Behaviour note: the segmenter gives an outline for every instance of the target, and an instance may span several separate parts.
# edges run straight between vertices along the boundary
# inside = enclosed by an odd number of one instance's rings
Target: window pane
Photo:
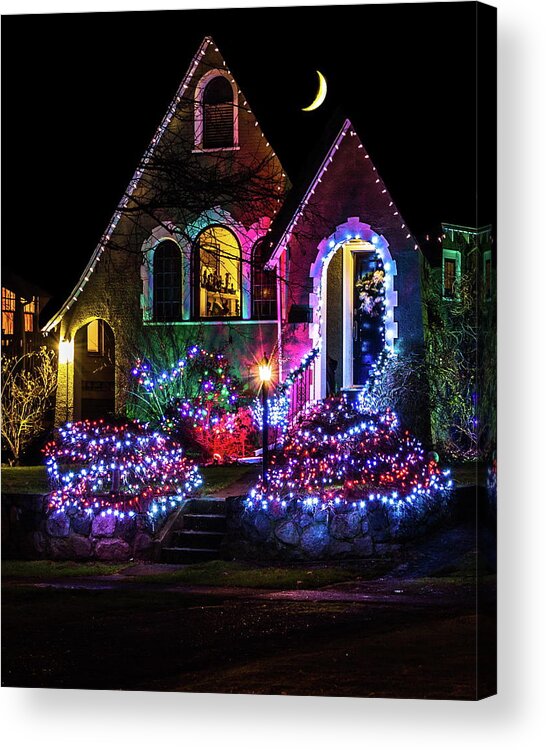
[[[454,287],[456,276],[456,261],[453,259],[444,259],[444,296],[448,297],[452,297],[454,293]]]
[[[154,290],[153,294],[154,308],[154,319],[158,321],[176,321],[181,319],[181,255],[178,247],[173,241],[167,241],[158,245],[154,253],[153,272],[153,278]]]
[[[98,354],[102,353],[101,340],[100,342],[101,332],[99,322],[99,320],[95,319],[88,324],[87,329],[87,352]]]
[[[25,332],[32,332],[34,329],[34,320],[35,314],[37,310],[36,298],[33,298],[32,300],[24,305],[24,326]]]
[[[220,318],[241,317],[240,278],[241,251],[238,241],[232,232],[223,227],[212,227],[207,229],[200,235],[198,243],[199,262],[198,277],[198,308],[200,317]]]
[[[2,288],[2,334],[13,335],[14,329],[15,294],[10,290],[6,288]]]
[[[203,96],[203,148],[215,148],[230,147],[234,145],[234,123],[233,91],[230,84],[224,76],[217,76],[206,86]]]

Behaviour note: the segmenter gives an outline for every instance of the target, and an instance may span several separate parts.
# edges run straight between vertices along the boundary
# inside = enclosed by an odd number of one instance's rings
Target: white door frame
[[[394,288],[394,277],[397,273],[396,262],[392,259],[387,240],[372,230],[369,224],[362,223],[358,217],[351,217],[343,224],[339,225],[334,233],[319,243],[317,257],[310,270],[310,275],[313,280],[313,290],[309,296],[309,303],[313,313],[313,320],[309,331],[313,346],[320,348],[319,365],[316,369],[316,395],[321,398],[326,398],[327,380],[326,330],[327,300],[327,272],[330,261],[339,249],[343,249],[343,387],[352,386],[353,358],[353,341],[352,337],[354,290],[353,278],[354,272],[354,253],[359,252],[368,252],[375,250],[383,261],[385,274],[385,340],[387,348],[393,349],[395,340],[398,336],[398,324],[394,318],[394,309],[398,304],[398,295]]]

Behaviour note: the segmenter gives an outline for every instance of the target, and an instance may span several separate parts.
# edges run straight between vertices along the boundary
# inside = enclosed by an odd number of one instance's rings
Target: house
[[[298,403],[321,398],[336,390],[358,391],[382,348],[420,352],[424,347],[423,254],[349,119],[339,120],[326,146],[319,144],[316,159],[308,158],[308,178],[293,186],[213,39],[206,37],[195,55],[179,89],[103,235],[69,298],[45,326],[45,333],[59,336],[59,380],[56,421],[93,417],[123,410],[130,368],[137,357],[158,357],[166,366],[175,361],[188,343],[199,342],[206,348],[223,347],[250,388],[263,353],[272,357],[276,377],[281,383],[296,370]]]
[[[34,284],[5,268],[2,273],[2,288],[1,295],[2,317],[2,351],[4,355],[21,356],[31,351],[44,342],[40,331],[39,316],[49,299],[51,295]]]

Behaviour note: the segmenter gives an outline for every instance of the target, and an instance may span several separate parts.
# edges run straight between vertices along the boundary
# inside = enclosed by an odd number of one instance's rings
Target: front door
[[[383,321],[384,305],[384,290],[382,264],[376,253],[354,253],[353,322],[352,330],[353,342],[353,385],[363,385],[369,377],[370,368],[377,359],[384,346],[384,325]]]

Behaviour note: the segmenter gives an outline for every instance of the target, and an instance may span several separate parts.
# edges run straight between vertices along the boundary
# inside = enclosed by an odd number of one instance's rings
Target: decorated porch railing
[[[284,434],[288,428],[297,422],[299,416],[306,407],[317,399],[315,394],[316,378],[315,368],[319,365],[318,359],[319,349],[313,349],[302,359],[299,366],[291,370],[286,379],[271,392],[268,398],[268,410],[269,414],[268,423],[270,444],[275,445],[281,441]],[[255,422],[261,430],[263,422],[263,410],[261,400],[258,396],[254,401],[252,409]]]
[[[317,397],[315,393],[316,377],[316,366],[318,366],[318,360],[319,348],[314,348],[308,354],[304,356],[299,366],[291,370],[284,382],[280,385],[278,389],[288,400],[287,424],[290,425],[297,421],[299,416],[308,405],[315,401]]]

